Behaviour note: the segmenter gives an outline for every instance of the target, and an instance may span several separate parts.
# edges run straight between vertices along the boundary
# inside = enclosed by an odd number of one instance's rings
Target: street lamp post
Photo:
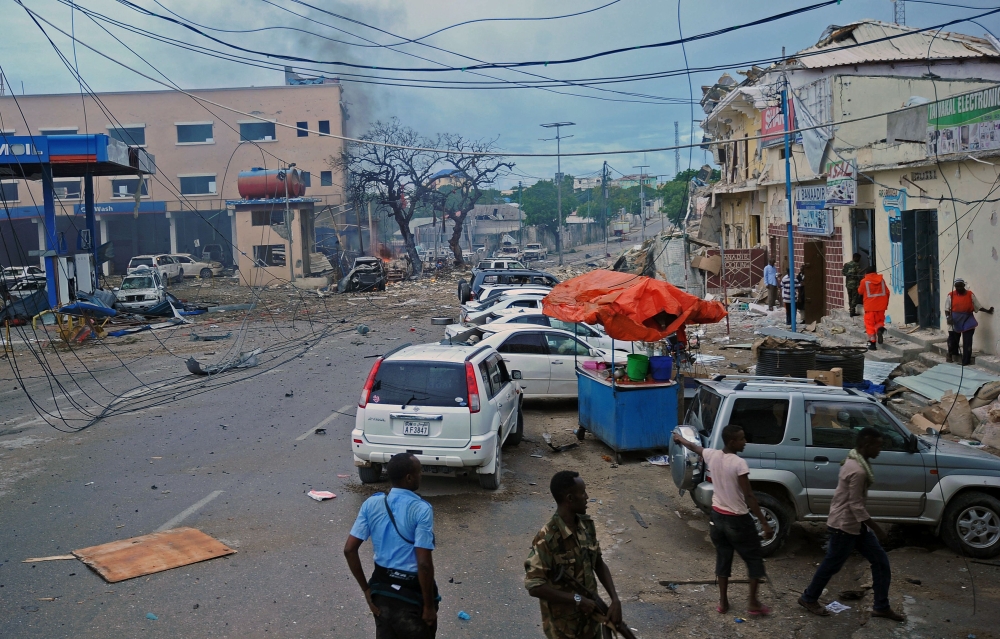
[[[550,141],[553,139],[557,141],[557,171],[556,175],[557,197],[557,216],[558,228],[557,226],[558,262],[559,266],[563,266],[563,242],[564,238],[563,229],[563,222],[561,210],[561,184],[562,180],[561,165],[561,139],[567,139],[574,136],[561,136],[561,127],[568,126],[575,126],[574,122],[554,122],[540,125],[545,128],[556,128],[556,137],[551,139],[545,139],[541,141]]]
[[[641,241],[645,240],[646,215],[645,211],[646,207],[644,196],[644,169],[649,167],[649,165],[640,165],[632,167],[640,169],[639,181],[640,191],[640,213],[642,217],[642,224]]]

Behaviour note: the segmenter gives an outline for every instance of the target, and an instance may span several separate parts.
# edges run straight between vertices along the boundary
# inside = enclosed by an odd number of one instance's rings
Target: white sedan
[[[583,365],[585,361],[610,362],[609,356],[603,351],[594,348],[568,331],[531,325],[504,325],[501,330],[483,339],[480,343],[492,346],[499,352],[512,376],[522,386],[524,398],[574,398],[578,396],[575,364]]]
[[[634,352],[633,343],[628,341],[614,340],[607,335],[599,325],[592,326],[587,324],[567,322],[542,314],[539,310],[525,309],[505,309],[495,312],[496,318],[481,327],[484,332],[488,332],[492,329],[507,324],[533,325],[556,328],[568,331],[581,338],[591,346],[606,351],[614,350],[629,353]],[[616,354],[616,359],[622,359],[625,357]],[[645,352],[644,346],[641,352]]]
[[[203,279],[208,279],[220,275],[223,269],[223,264],[216,261],[196,258],[193,254],[172,254],[171,256],[180,266],[180,273],[182,277],[200,277]]]

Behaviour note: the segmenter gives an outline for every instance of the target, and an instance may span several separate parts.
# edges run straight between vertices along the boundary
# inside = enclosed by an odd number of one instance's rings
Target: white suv
[[[453,473],[464,468],[475,468],[481,487],[496,490],[501,483],[501,445],[518,445],[523,435],[520,386],[513,382],[499,354],[490,346],[443,345],[437,343],[401,347],[376,360],[362,390],[352,437],[352,452],[362,483],[380,482],[383,467],[394,454],[412,452],[425,468],[437,473]]]

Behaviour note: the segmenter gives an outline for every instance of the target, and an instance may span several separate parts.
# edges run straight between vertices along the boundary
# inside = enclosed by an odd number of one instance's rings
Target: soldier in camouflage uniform
[[[551,480],[550,489],[558,505],[557,511],[535,537],[525,565],[525,585],[531,596],[539,598],[544,632],[547,639],[602,639],[602,624],[606,621],[616,624],[621,623],[621,607],[609,569],[603,561],[593,521],[586,514],[588,499],[584,482],[575,471],[559,471]],[[596,596],[598,578],[613,599],[605,617],[597,611],[597,604],[587,595]]]
[[[860,283],[864,276],[864,270],[861,264],[861,256],[858,252],[852,255],[852,261],[845,264],[842,269],[842,273],[845,278],[849,304],[850,316],[853,317],[857,315],[856,309],[857,305],[862,304],[861,296],[858,290]]]

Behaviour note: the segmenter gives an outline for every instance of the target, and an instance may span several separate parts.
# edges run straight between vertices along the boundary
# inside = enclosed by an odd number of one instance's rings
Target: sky
[[[810,5],[809,0],[751,3],[738,0],[676,0],[568,0],[487,2],[474,0],[79,0],[76,6],[161,36],[250,57],[165,20],[136,11],[128,5],[228,32],[201,29],[215,38],[253,50],[324,61],[339,61],[375,67],[458,68],[481,62],[552,61],[658,42],[715,31]],[[712,85],[725,69],[734,77],[751,60],[780,56],[784,46],[789,53],[814,45],[828,25],[843,25],[866,17],[891,22],[894,7],[889,0],[847,0],[833,5],[686,44],[687,64],[680,46],[630,51],[582,62],[499,70],[442,72],[386,71],[294,62],[332,77],[347,73],[396,77],[427,85],[429,80],[484,81],[501,88],[452,90],[440,88],[386,86],[350,82],[343,76],[350,115],[346,133],[360,136],[370,123],[394,117],[428,137],[441,133],[457,133],[473,139],[490,139],[505,151],[554,153],[557,147],[544,123],[569,120],[562,146],[563,153],[672,146],[678,121],[681,144],[700,139],[701,85]],[[132,50],[125,47],[66,0],[20,0],[32,11],[113,59],[149,75],[159,76],[137,54],[183,89],[283,84],[282,61],[270,62],[276,69],[249,66],[181,49],[106,23],[100,23]],[[79,86],[39,28],[15,0],[0,0],[4,26],[0,46],[0,67],[16,93],[64,93],[79,92]],[[563,173],[598,176],[606,159],[614,176],[642,171],[671,179],[677,167],[674,151],[562,158]],[[163,88],[77,44],[76,59],[81,74],[96,92]],[[925,27],[982,12],[971,9],[910,1],[905,4],[907,26]],[[563,81],[677,70],[673,76],[593,87],[564,85],[545,90],[517,84],[544,78]],[[502,189],[550,178],[556,172],[556,158],[517,158],[514,172],[499,184]],[[1000,35],[1000,13],[948,29],[982,37],[986,29]],[[680,169],[698,168],[709,159],[701,149],[681,152]],[[73,61],[72,39],[43,24],[56,46]],[[454,27],[415,42],[408,42],[462,21],[497,19]],[[953,0],[964,5],[991,8],[985,0]],[[690,90],[685,68],[713,67],[711,71],[692,72]],[[557,17],[594,9],[582,15]]]

